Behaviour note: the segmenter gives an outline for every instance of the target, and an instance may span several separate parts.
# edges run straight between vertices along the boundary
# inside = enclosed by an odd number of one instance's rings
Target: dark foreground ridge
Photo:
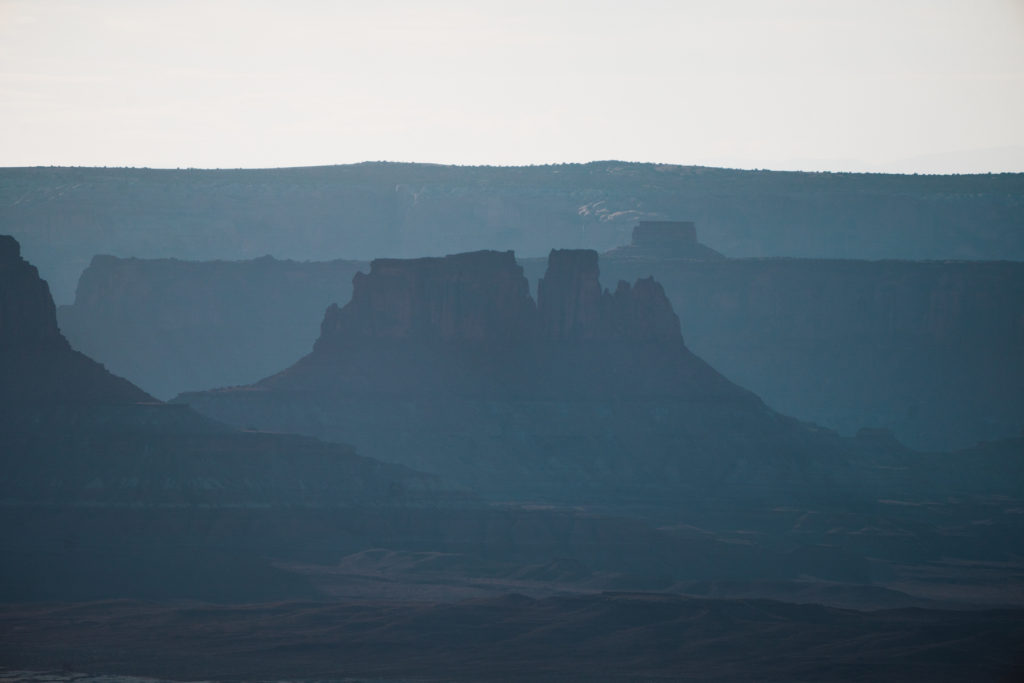
[[[284,603],[230,607],[202,604],[183,606],[125,602],[19,607],[0,613],[0,661],[22,668],[35,668],[58,659],[68,668],[192,680],[343,679],[454,681],[594,681],[601,682],[698,680],[713,683],[740,681],[796,681],[812,683],[863,681],[1013,681],[1024,673],[1024,661],[1011,654],[1024,636],[1022,610],[957,611],[897,610],[862,612],[758,600],[706,600],[654,594],[607,593],[600,595],[531,599],[520,594],[449,604],[395,601],[346,604]],[[118,643],[117,649],[96,648],[97,643]]]
[[[156,400],[125,380],[111,375],[99,364],[74,350],[58,329],[53,301],[46,283],[39,278],[37,269],[21,258],[19,243],[10,236],[0,234],[0,410],[8,416],[39,403],[69,403],[73,404],[126,403]]]

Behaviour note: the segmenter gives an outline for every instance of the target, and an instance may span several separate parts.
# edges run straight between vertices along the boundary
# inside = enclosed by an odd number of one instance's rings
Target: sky
[[[0,0],[0,166],[64,165],[222,168],[304,166],[380,160],[472,165],[516,165],[616,160],[770,169],[942,173],[1024,171],[1024,0],[562,0],[501,2],[484,0],[266,1],[256,0]]]

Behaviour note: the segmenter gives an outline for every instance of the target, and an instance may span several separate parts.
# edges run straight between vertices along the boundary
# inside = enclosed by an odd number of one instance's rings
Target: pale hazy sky
[[[926,172],[1024,171],[1024,0],[675,0],[504,2],[445,0],[308,1],[0,0],[0,166],[61,165],[184,167],[262,167],[331,164],[375,160],[511,165],[612,159],[752,168]]]

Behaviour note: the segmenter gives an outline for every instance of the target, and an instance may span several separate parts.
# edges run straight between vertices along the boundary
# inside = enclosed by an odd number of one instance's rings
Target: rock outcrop
[[[600,288],[597,254],[588,250],[553,251],[534,306],[524,276],[511,253],[481,252],[438,258],[375,261],[368,275],[357,275],[351,302],[328,310],[315,350],[288,369],[249,387],[183,395],[178,399],[205,413],[229,422],[353,442],[363,453],[435,473],[462,485],[494,495],[537,496],[563,500],[614,489],[621,497],[719,496],[752,499],[823,495],[840,457],[834,442],[770,410],[755,396],[725,379],[685,348],[678,319],[659,284],[648,278],[607,291]]]
[[[659,260],[663,259],[680,260],[721,260],[725,256],[698,241],[695,223],[688,221],[641,221],[633,228],[631,245],[618,247],[607,252],[608,257],[623,259]]]
[[[0,235],[0,410],[7,419],[38,403],[109,404],[123,404],[155,400],[147,394],[128,382],[107,372],[102,366],[72,349],[57,327],[54,304],[47,285],[39,276],[36,268],[21,258],[19,243],[10,236]]]
[[[68,349],[68,344],[57,328],[54,305],[46,283],[39,278],[37,269],[21,259],[19,243],[12,237],[0,234],[0,309],[0,349]]]
[[[358,273],[354,278],[352,299],[343,309],[333,305],[326,313],[315,349],[319,352],[373,340],[424,343],[448,342],[501,344],[526,340],[534,336],[536,310],[526,282],[512,252],[493,252],[484,251],[437,258],[425,258],[412,260],[380,259],[373,262],[369,274]]]
[[[372,262],[369,275],[355,275],[352,300],[343,307],[329,307],[313,352],[287,370],[255,384],[262,389],[398,396],[488,397],[493,399],[672,395],[676,396],[729,395],[755,401],[752,396],[733,386],[685,349],[678,321],[660,285],[651,279],[640,279],[633,287],[623,281],[613,293],[600,288],[597,252],[586,250],[553,250],[535,304],[521,269],[511,252],[483,252],[407,260],[385,259]]]
[[[325,315],[314,352],[326,353],[372,340],[379,342],[403,341],[421,344],[531,344],[539,342],[574,342],[603,340],[668,341],[680,338],[679,322],[660,285],[651,278],[638,280],[635,287],[620,281],[614,293],[601,289],[597,252],[585,250],[553,250],[550,255],[548,271],[538,284],[537,304],[531,299],[528,284],[512,252],[481,251],[436,258],[406,260],[380,259],[372,262],[369,274],[357,273],[354,278],[352,300],[342,308],[332,304]]]

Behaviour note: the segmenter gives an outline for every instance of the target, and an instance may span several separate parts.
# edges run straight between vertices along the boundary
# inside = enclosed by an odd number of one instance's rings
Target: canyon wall
[[[515,250],[520,256],[544,256],[552,248],[588,248],[604,251],[627,243],[636,221],[685,217],[697,223],[708,246],[730,257],[788,256],[809,258],[1024,259],[1024,174],[932,176],[754,171],[612,161],[531,167],[460,167],[424,164],[370,163],[329,167],[253,170],[50,168],[0,169],[0,229],[17,237],[50,284],[58,303],[70,303],[79,276],[94,254],[195,260],[249,259],[268,254],[293,260],[360,259],[437,255],[483,249]]]
[[[927,262],[766,259],[643,263],[603,258],[602,276],[606,283],[652,274],[661,282],[680,317],[689,347],[730,379],[760,395],[772,408],[852,435],[863,427],[888,429],[914,448],[936,450],[966,447],[978,441],[1020,435],[1024,429],[1024,264],[1009,262]]]
[[[249,383],[286,367],[310,350],[326,307],[334,302],[348,300],[353,276],[368,264],[344,260],[301,263],[265,257],[249,261],[193,263],[171,259],[145,260],[96,256],[82,276],[74,305],[58,307],[59,326],[79,350],[101,361],[114,372],[132,380],[163,400],[183,391]]]
[[[753,391],[778,411],[854,435],[861,427],[886,428],[913,447],[936,450],[965,447],[982,440],[1017,436],[1024,427],[1024,266],[1015,262],[934,262],[789,259],[712,259],[650,258],[624,247],[585,267],[599,270],[600,284],[580,295],[596,306],[601,286],[615,292],[619,281],[633,282],[655,275],[677,314],[687,346],[730,379]],[[294,363],[312,349],[321,327],[340,323],[323,313],[330,304],[344,305],[351,297],[353,275],[369,271],[369,263],[353,262],[294,263],[263,258],[247,262],[192,263],[170,260],[154,261],[98,257],[83,276],[75,305],[57,309],[62,331],[80,348],[157,396],[167,399],[183,391],[252,383]],[[547,266],[547,259],[518,259],[534,291]],[[644,326],[643,318],[621,320],[618,333]],[[507,291],[511,301],[525,296],[517,285]]]

